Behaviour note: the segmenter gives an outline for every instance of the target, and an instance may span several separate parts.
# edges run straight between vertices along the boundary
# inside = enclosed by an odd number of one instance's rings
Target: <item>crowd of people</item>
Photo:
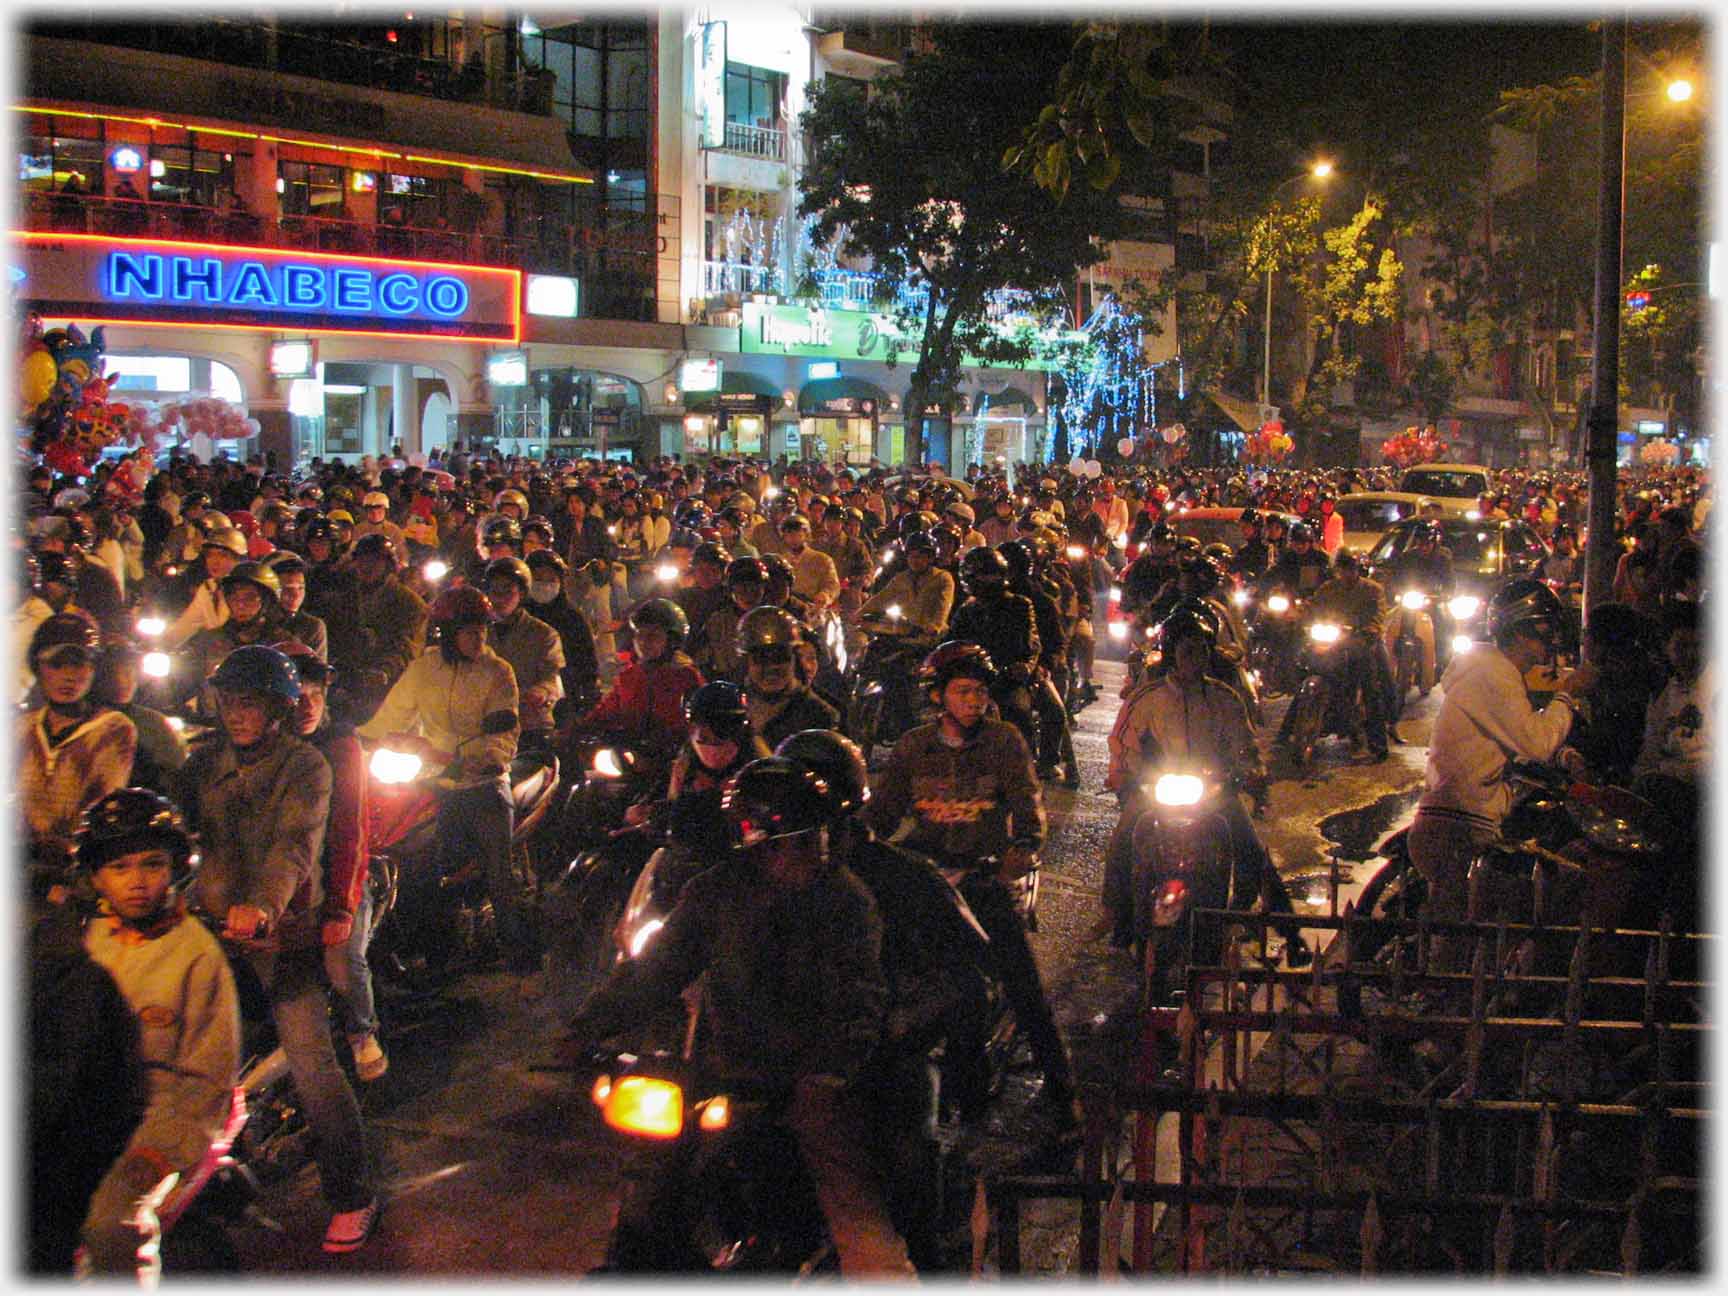
[[[1106,784],[1123,806],[1108,862],[1100,934],[1131,940],[1128,869],[1147,765],[1175,758],[1220,771],[1258,804],[1267,780],[1253,717],[1225,674],[1248,647],[1236,591],[1295,590],[1358,630],[1368,760],[1383,757],[1397,717],[1384,704],[1386,590],[1340,542],[1339,496],[1395,486],[1394,471],[1109,466],[1096,476],[1022,463],[947,475],[741,460],[549,463],[458,452],[426,462],[202,463],[136,451],[74,481],[28,466],[18,546],[19,798],[33,876],[32,1065],[91,1070],[134,1063],[135,1120],[93,1123],[47,1076],[32,1089],[32,1270],[147,1268],[135,1201],[212,1137],[236,1063],[237,1009],[225,948],[259,978],[315,1140],[332,1253],[364,1247],[381,1210],[356,1090],[388,1067],[367,965],[367,749],[412,752],[441,777],[440,858],[481,861],[508,969],[528,999],[543,992],[539,913],[509,858],[511,760],[524,748],[566,750],[579,734],[629,738],[664,774],[631,823],[682,812],[715,821],[713,871],[687,892],[649,956],[623,966],[570,1027],[599,1034],[708,969],[716,1035],[738,1064],[785,1069],[800,1095],[794,1123],[847,1271],[888,1274],[912,1267],[862,1154],[870,1127],[858,1081],[944,942],[912,939],[898,870],[968,869],[962,888],[1045,1081],[1038,1097],[1058,1140],[1077,1125],[1073,1073],[1007,885],[1029,869],[1048,832],[1044,788],[1080,786],[1070,721],[1099,697],[1095,671],[1117,601],[1136,633],[1152,629],[1163,670],[1139,661],[1119,701]],[[1710,482],[1701,468],[1628,473],[1619,480],[1614,598],[1589,616],[1580,665],[1545,711],[1525,699],[1524,673],[1564,647],[1562,595],[1579,581],[1587,493],[1578,473],[1503,470],[1477,513],[1526,520],[1552,547],[1539,572],[1494,601],[1488,645],[1448,671],[1411,850],[1452,913],[1469,856],[1505,811],[1495,780],[1508,754],[1558,760],[1593,777],[1665,780],[1662,794],[1700,805],[1714,696],[1700,643]],[[857,695],[871,670],[907,720],[866,795]],[[1230,802],[1237,868],[1277,909],[1291,905],[1242,805]],[[1183,510],[1212,505],[1244,507],[1241,544],[1201,546],[1179,534]],[[56,997],[78,993],[94,1005],[70,1039]],[[1438,578],[1450,562],[1435,531],[1412,551]],[[77,1176],[57,1168],[65,1139],[91,1151]],[[959,1039],[974,1021],[948,1004],[930,1008]],[[174,995],[187,1029],[164,1033],[158,1004]],[[1312,956],[1293,932],[1285,953],[1295,966]]]

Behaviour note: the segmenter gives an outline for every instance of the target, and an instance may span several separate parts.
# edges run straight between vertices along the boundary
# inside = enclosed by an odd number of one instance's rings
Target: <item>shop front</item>
[[[718,390],[707,392],[686,391],[682,396],[685,411],[683,449],[687,459],[717,455],[759,457],[769,453],[769,426],[776,411],[782,407],[782,389],[768,377],[733,367],[724,367]]]
[[[1041,423],[1039,407],[1035,399],[1017,386],[1007,385],[995,393],[980,390],[972,398],[972,422],[967,440],[966,464],[980,463],[987,466],[1002,462],[1030,462],[1037,454],[1037,434]]]
[[[798,394],[802,458],[851,465],[866,465],[877,455],[880,418],[887,411],[891,399],[882,388],[864,379],[851,376],[839,376],[808,381]]]

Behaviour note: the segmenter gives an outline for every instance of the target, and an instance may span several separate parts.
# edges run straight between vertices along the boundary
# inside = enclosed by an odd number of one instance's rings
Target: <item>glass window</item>
[[[451,181],[443,178],[390,174],[381,177],[378,199],[379,220],[383,223],[391,210],[400,214],[402,225],[424,228],[436,228],[441,218],[448,217],[447,203],[451,189]]]
[[[195,143],[183,145],[156,144],[151,153],[150,197],[155,201],[213,206],[222,192],[234,190],[235,154],[230,151],[207,147]]]
[[[341,219],[345,216],[344,193],[347,177],[346,169],[338,166],[284,160],[279,163],[279,174],[283,182],[281,210],[286,215],[306,215]]]
[[[725,76],[726,121],[740,124],[763,127],[773,127],[778,123],[787,78],[783,74],[728,61]]]

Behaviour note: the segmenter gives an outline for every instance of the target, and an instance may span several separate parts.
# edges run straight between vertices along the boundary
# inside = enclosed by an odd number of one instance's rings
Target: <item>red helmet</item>
[[[493,618],[492,604],[483,592],[470,586],[445,589],[434,602],[429,611],[429,621],[435,624],[456,626],[489,624]]]

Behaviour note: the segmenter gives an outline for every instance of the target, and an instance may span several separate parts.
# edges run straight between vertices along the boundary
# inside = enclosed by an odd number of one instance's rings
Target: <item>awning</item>
[[[1240,399],[1221,392],[1207,392],[1207,399],[1221,411],[1240,430],[1246,433],[1256,432],[1260,426],[1259,407],[1256,403]]]
[[[723,369],[719,395],[734,398],[717,402],[717,394],[713,392],[695,392],[685,394],[683,403],[686,410],[693,412],[712,411],[718,403],[730,409],[766,413],[781,401],[781,391],[775,383],[762,376],[742,370]]]
[[[875,385],[860,378],[842,375],[837,377],[814,380],[805,384],[798,396],[798,411],[805,416],[846,416],[869,417],[888,410],[889,398],[887,393]]]
[[[1023,411],[1023,416],[1032,416],[1037,414],[1038,408],[1036,400],[1015,386],[1009,386],[997,394],[979,392],[974,395],[972,409],[974,416],[983,410],[987,400],[990,411],[1000,411],[1012,408],[1018,408]]]

